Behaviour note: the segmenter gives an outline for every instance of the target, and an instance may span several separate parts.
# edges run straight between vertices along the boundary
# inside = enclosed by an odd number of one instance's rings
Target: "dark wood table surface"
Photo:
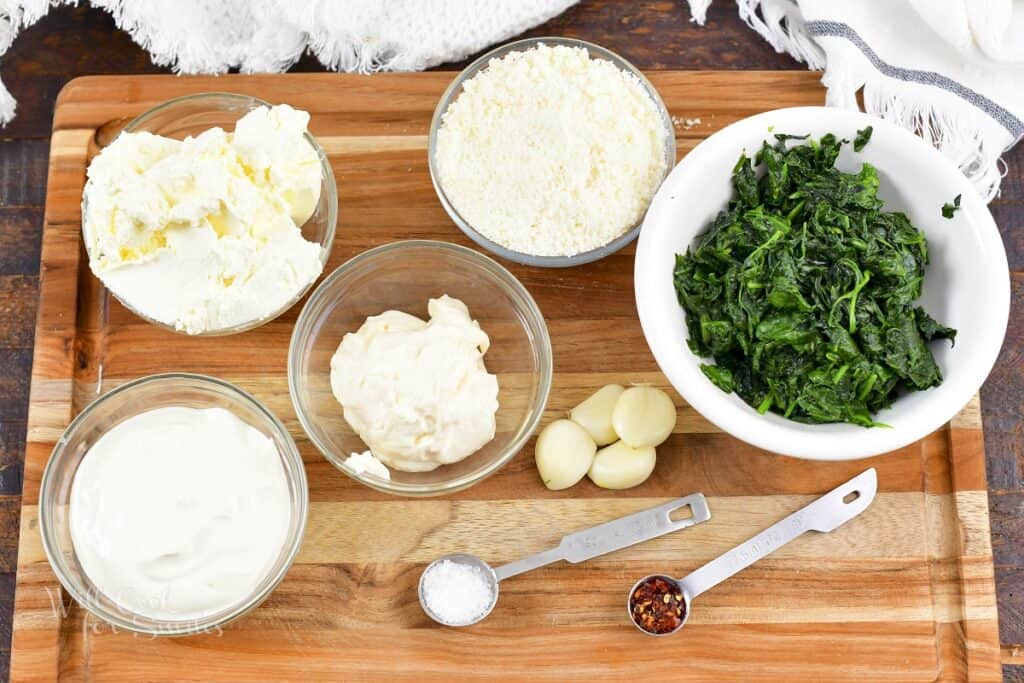
[[[40,247],[51,122],[55,98],[63,85],[75,76],[97,74],[159,73],[167,70],[154,66],[147,55],[99,9],[60,8],[20,36],[0,64],[5,83],[19,101],[17,118],[0,132],[0,672],[7,679],[18,538],[22,467],[38,288]],[[1024,366],[1024,147],[1023,143],[1005,156],[1008,168],[1000,197],[990,204],[1008,252],[1012,284],[1012,312],[1007,336],[998,363],[982,390],[992,533],[1005,680],[1024,682]],[[646,0],[631,2],[586,0],[529,35],[567,35],[594,41],[620,53],[643,69],[800,69],[804,67],[774,50],[738,19],[735,5],[722,1],[712,7],[706,27],[691,25],[684,1]],[[322,71],[317,60],[307,57],[294,67],[295,71]]]

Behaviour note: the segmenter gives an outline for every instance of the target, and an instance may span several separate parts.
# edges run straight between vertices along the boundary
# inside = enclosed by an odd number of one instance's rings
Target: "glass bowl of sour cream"
[[[372,488],[399,495],[426,496],[446,494],[472,486],[500,469],[526,444],[542,418],[552,381],[552,349],[543,315],[529,292],[510,272],[489,257],[471,249],[440,241],[413,240],[387,244],[357,255],[330,274],[310,296],[294,328],[288,359],[289,390],[299,421],[312,442],[337,469]],[[461,358],[467,346],[485,348],[481,358]],[[494,405],[493,379],[497,379],[496,411]],[[477,361],[484,363],[488,377],[481,373]],[[339,381],[339,369],[349,374]],[[387,328],[388,334],[369,334]],[[348,402],[343,408],[339,394]]]
[[[207,92],[176,98],[157,105],[131,121],[91,159],[82,198],[82,234],[91,269],[117,301],[144,320],[176,332],[200,336],[219,336],[240,333],[270,322],[298,302],[315,284],[328,260],[335,235],[338,212],[337,184],[327,154],[308,129],[309,114],[283,103],[276,105],[249,95],[221,92]]]
[[[39,502],[39,524],[45,553],[62,586],[79,604],[115,628],[157,636],[176,636],[218,632],[224,625],[258,606],[284,578],[300,547],[308,511],[308,487],[301,455],[284,425],[254,397],[225,381],[201,375],[177,373],[150,376],[123,384],[92,402],[72,421],[58,441],[43,474]]]

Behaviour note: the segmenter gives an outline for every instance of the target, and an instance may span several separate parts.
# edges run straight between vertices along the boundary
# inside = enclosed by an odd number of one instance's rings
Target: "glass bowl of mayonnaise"
[[[39,502],[39,525],[45,554],[62,586],[79,604],[114,628],[157,636],[177,636],[216,632],[266,599],[287,573],[300,547],[308,511],[308,486],[301,455],[283,423],[255,398],[228,382],[202,375],[173,373],[149,376],[122,384],[92,402],[72,421],[58,441],[43,473]]]
[[[552,381],[552,349],[543,315],[529,292],[509,271],[487,256],[466,247],[439,241],[414,240],[386,244],[355,256],[324,279],[306,303],[295,326],[289,350],[288,373],[292,401],[302,427],[327,460],[350,477],[380,491],[407,496],[429,496],[450,493],[477,484],[509,462],[528,441],[542,419]]]
[[[91,270],[122,305],[145,321],[188,335],[215,336],[236,334],[269,322],[298,302],[315,284],[327,262],[335,234],[338,211],[337,185],[327,153],[309,131],[310,114],[283,103],[275,104],[244,94],[208,92],[171,99],[137,116],[90,160],[82,200],[82,232]]]

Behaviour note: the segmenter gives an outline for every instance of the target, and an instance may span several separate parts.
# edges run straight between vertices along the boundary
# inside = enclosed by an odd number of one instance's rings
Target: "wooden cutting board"
[[[779,457],[754,449],[716,430],[676,396],[681,418],[652,478],[640,488],[621,492],[599,490],[586,481],[568,491],[548,492],[534,470],[531,444],[499,473],[469,490],[444,498],[414,501],[376,493],[334,470],[306,438],[293,413],[286,382],[286,346],[300,306],[257,330],[229,338],[205,339],[178,336],[140,321],[107,296],[90,273],[81,248],[79,206],[87,162],[132,117],[167,98],[209,90],[237,91],[310,110],[312,131],[330,154],[338,183],[341,208],[338,235],[327,272],[366,248],[405,238],[434,238],[473,246],[443,213],[429,181],[425,154],[429,119],[451,73],[363,76],[333,74],[205,77],[96,77],[73,80],[58,97],[51,149],[18,566],[12,661],[12,680],[95,679],[257,680],[519,678],[538,680],[999,680],[1000,665],[981,420],[976,399],[948,426],[911,446],[864,463],[817,463]],[[261,607],[217,634],[175,639],[153,639],[115,632],[71,603],[50,570],[40,545],[37,503],[41,472],[64,427],[92,398],[131,378],[167,370],[209,373],[237,383],[264,401],[290,427],[306,462],[312,503],[303,549],[285,580]],[[552,335],[556,374],[545,421],[555,418],[606,382],[650,382],[668,388],[643,340],[632,295],[633,249],[629,248],[598,263],[565,271],[509,266],[537,298]],[[496,564],[546,548],[565,533],[695,491],[706,493],[714,518],[706,524],[582,565],[559,564],[504,582],[500,604],[486,623],[462,631],[437,627],[419,610],[415,586],[425,562],[448,551],[471,551]],[[650,640],[627,623],[624,595],[635,579],[654,570],[683,575],[868,466],[877,467],[880,493],[869,511],[832,534],[806,536],[701,597],[685,632],[668,639]],[[821,103],[824,95],[816,74],[793,72],[658,72],[650,75],[674,116],[680,155],[725,124],[770,108]]]

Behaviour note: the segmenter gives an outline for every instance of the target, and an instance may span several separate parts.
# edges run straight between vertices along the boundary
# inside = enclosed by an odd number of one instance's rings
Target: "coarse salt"
[[[459,626],[473,623],[487,612],[495,598],[493,590],[487,578],[479,567],[446,559],[429,566],[422,579],[422,595],[428,611],[445,624]]]
[[[487,67],[465,82],[461,95],[446,109],[438,132],[435,156],[441,188],[460,216],[485,237],[513,251],[537,256],[569,256],[604,246],[640,222],[665,173],[668,127],[658,107],[640,80],[606,59],[592,58],[586,48],[542,45],[491,60]]]

